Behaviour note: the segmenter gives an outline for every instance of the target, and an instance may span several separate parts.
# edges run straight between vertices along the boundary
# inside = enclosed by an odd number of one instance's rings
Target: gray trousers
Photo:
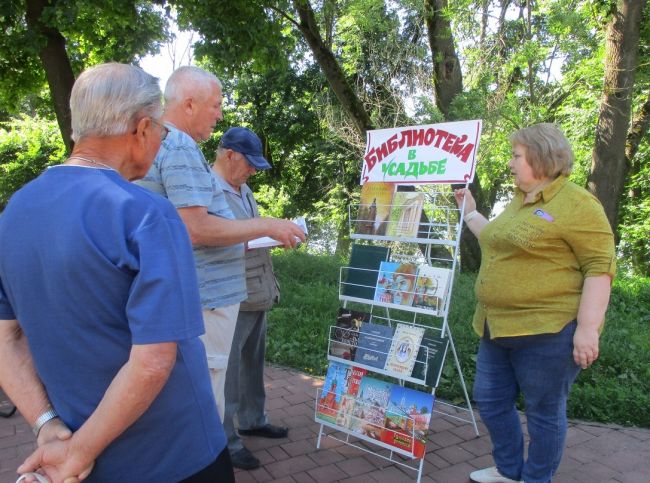
[[[233,453],[243,448],[243,444],[235,429],[235,416],[237,419],[239,429],[250,429],[265,425],[267,421],[265,412],[264,365],[266,326],[266,312],[262,311],[249,312],[240,311],[238,316],[226,373],[225,392],[225,410],[223,420],[223,424],[230,452]]]

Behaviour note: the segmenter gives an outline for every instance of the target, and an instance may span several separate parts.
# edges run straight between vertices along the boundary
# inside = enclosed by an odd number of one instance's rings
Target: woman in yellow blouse
[[[596,198],[567,179],[573,164],[573,153],[565,136],[552,124],[543,123],[519,130],[511,136],[512,158],[508,164],[516,186],[514,197],[501,214],[490,222],[476,210],[476,203],[469,190],[459,189],[454,194],[460,208],[464,199],[464,219],[472,233],[478,238],[482,252],[482,261],[476,284],[477,305],[472,325],[481,338],[477,360],[474,398],[490,434],[496,466],[473,472],[469,479],[479,483],[524,481],[528,483],[549,482],[560,464],[567,427],[566,402],[570,388],[580,369],[587,369],[598,357],[599,337],[608,303],[615,270],[614,238],[602,207]],[[529,436],[528,458],[524,459],[524,439],[515,403],[519,394],[523,393]]]

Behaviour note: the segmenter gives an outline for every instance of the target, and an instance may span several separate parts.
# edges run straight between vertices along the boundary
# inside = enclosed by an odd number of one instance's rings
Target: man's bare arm
[[[44,387],[36,372],[27,340],[17,320],[0,320],[0,385],[11,400],[18,408],[29,424],[33,426],[39,416],[51,407]]]
[[[205,207],[194,206],[177,209],[186,226],[193,245],[218,246],[227,246],[252,240],[259,237],[268,236],[277,240],[287,247],[295,247],[297,243],[296,238],[304,242],[306,234],[292,221],[265,217],[242,220],[232,220],[210,215]]]
[[[177,347],[175,342],[133,346],[128,361],[115,376],[98,406],[89,418],[69,440],[46,443],[38,448],[19,468],[20,472],[35,471],[38,467],[43,468],[48,476],[55,481],[63,481],[67,478],[82,474],[112,441],[120,435],[146,411],[164,386],[175,363]]]

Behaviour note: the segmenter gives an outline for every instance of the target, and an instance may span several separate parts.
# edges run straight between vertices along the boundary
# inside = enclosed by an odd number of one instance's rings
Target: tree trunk
[[[434,70],[434,84],[436,99],[436,106],[443,113],[445,120],[453,120],[451,113],[451,104],[454,98],[463,91],[461,69],[455,49],[450,21],[443,13],[448,4],[447,0],[424,0],[424,14],[428,32],[428,36]],[[464,226],[463,228],[460,245],[461,268],[466,271],[477,271],[480,266],[481,258],[481,253],[478,241]],[[476,176],[470,188],[477,202],[477,209],[483,213],[489,214],[491,205],[486,205],[486,196],[480,184],[479,178]]]
[[[588,189],[601,201],[613,231],[617,232],[619,205],[629,169],[625,149],[630,120],[632,97],[637,61],[640,22],[645,0],[617,0],[612,19],[607,28],[604,89],[596,131],[595,144],[592,154],[592,166],[588,181]]]
[[[352,121],[364,140],[368,129],[373,129],[370,118],[363,104],[348,83],[339,63],[325,43],[322,38],[309,0],[292,0],[300,19],[298,26],[309,46],[317,62],[323,71],[332,89],[343,109]]]
[[[455,50],[450,21],[444,14],[443,10],[447,8],[448,0],[425,0],[424,4],[425,20],[428,30],[428,37],[431,51],[434,70],[434,85],[436,97],[435,101],[438,108],[443,114],[445,119],[450,120],[450,109],[451,103],[455,96],[462,92],[462,73],[457,54]]]
[[[29,28],[44,39],[38,53],[44,69],[52,97],[55,112],[64,143],[70,153],[73,145],[71,135],[72,131],[69,101],[71,92],[75,79],[65,46],[65,39],[57,29],[44,24],[41,17],[45,8],[53,6],[57,0],[27,0],[26,20]]]

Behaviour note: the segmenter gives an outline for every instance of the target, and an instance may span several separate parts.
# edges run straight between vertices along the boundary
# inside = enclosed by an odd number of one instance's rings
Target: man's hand
[[[305,234],[299,226],[292,221],[272,218],[264,218],[260,219],[265,223],[265,230],[268,236],[282,243],[285,248],[293,248],[300,242],[304,242],[306,238]]]
[[[75,483],[83,480],[88,477],[95,463],[90,459],[81,451],[75,447],[73,438],[69,438],[65,440],[54,439],[39,446],[23,463],[18,469],[18,473],[26,473],[38,471],[54,483]]]
[[[58,440],[63,441],[67,440],[72,436],[72,432],[70,430],[60,418],[53,418],[45,423],[40,430],[37,439],[38,446],[42,446],[45,443]]]

